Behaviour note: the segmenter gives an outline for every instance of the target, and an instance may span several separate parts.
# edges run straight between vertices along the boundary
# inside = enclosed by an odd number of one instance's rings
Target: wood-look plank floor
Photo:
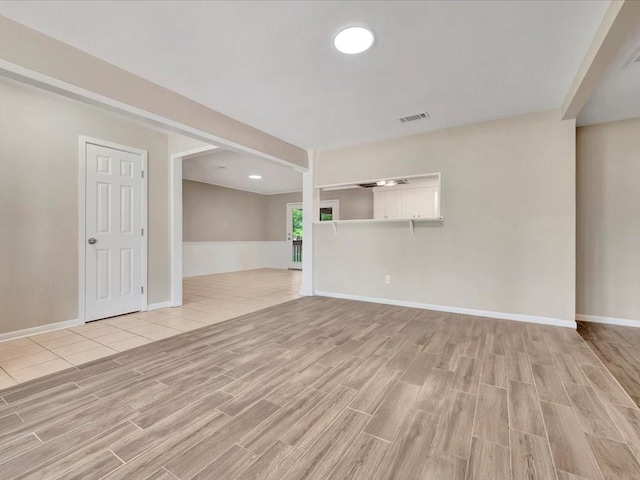
[[[578,331],[593,351],[600,359],[638,406],[640,406],[640,329],[636,328],[585,322],[578,322]]]
[[[301,479],[420,480],[496,480],[507,479],[574,480],[640,478],[640,410],[575,330],[342,300],[313,297],[294,301],[160,341],[0,391],[0,479],[167,480],[297,480]]]

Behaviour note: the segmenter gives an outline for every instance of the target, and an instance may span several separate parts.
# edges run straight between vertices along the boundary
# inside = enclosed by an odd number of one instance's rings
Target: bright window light
[[[334,44],[337,50],[346,54],[355,54],[363,52],[370,48],[373,43],[374,39],[373,33],[369,30],[363,27],[351,27],[343,30],[337,34],[334,40]]]

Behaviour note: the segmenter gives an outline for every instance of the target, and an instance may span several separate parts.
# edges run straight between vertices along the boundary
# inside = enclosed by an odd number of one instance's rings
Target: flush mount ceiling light
[[[249,178],[254,180],[258,180],[263,178],[262,177],[261,175],[253,174],[248,176],[250,177]]]
[[[373,43],[374,39],[373,33],[365,27],[349,27],[339,32],[334,39],[334,44],[337,50],[346,54],[355,54],[363,52],[370,48]]]

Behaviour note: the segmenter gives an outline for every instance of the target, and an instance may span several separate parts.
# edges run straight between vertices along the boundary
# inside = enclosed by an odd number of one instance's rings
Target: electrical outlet
[[[390,275],[386,275],[384,278],[385,284],[391,284],[391,277]]]

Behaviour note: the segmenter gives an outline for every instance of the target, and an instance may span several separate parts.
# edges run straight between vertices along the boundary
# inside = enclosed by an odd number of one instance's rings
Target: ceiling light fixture
[[[254,180],[258,180],[263,178],[261,177],[263,176],[255,174],[251,174],[250,176],[249,174],[249,178]]]
[[[362,27],[349,27],[339,32],[334,39],[334,44],[337,50],[345,54],[355,54],[363,52],[370,48],[374,41],[374,36],[372,32],[366,28]]]

